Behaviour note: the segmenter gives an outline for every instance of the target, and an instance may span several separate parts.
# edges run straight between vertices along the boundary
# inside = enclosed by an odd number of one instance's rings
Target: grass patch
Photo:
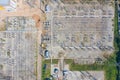
[[[117,54],[116,58],[116,62],[120,65],[120,39],[119,30],[118,25],[119,27],[118,22],[118,10],[117,3],[115,3],[115,18],[114,22],[115,20],[114,24],[115,22],[114,35],[115,36],[114,39],[115,43],[114,44],[116,51],[116,56]],[[117,79],[115,80],[120,80],[120,66],[117,66],[118,74],[117,75]]]
[[[43,60],[42,63],[42,80],[45,80],[45,78],[49,78],[51,74],[51,60],[49,59],[47,60]],[[52,62],[53,64],[57,64],[58,63],[58,59],[53,59]],[[46,66],[45,67],[45,65],[46,65]]]
[[[74,63],[75,62],[71,59],[64,59],[65,63],[69,64],[70,65]]]
[[[49,63],[45,60],[43,60],[42,63],[42,80],[45,80],[46,77],[47,79],[50,75],[51,68],[50,63]],[[45,65],[46,65],[46,66],[45,67]]]
[[[95,64],[86,65],[82,65],[74,63],[74,61],[70,59],[65,60],[66,63],[70,65],[70,70],[73,71],[93,71],[91,70],[96,71],[101,71],[101,70],[105,71],[105,80],[116,80],[117,71],[116,68],[116,64],[115,66],[116,60],[115,62],[116,58],[115,60],[116,57],[115,54],[111,56],[110,56],[107,61],[106,61],[102,64],[95,63]]]
[[[59,63],[58,62],[58,59],[52,59],[52,63],[55,64]],[[49,58],[48,60],[44,60],[44,62],[49,64],[50,62],[51,64],[51,60]]]

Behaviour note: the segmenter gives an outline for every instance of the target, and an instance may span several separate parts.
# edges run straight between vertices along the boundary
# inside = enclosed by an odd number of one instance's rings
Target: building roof
[[[0,5],[2,6],[6,6],[10,4],[10,0],[0,0]]]

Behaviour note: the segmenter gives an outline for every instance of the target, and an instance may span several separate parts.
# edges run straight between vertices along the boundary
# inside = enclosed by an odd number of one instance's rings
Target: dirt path
[[[42,75],[41,72],[43,71],[41,70],[42,69],[42,56],[38,53],[38,58],[37,58],[38,60],[37,60],[38,62],[37,63],[38,80],[41,80],[41,76]],[[41,44],[41,31],[40,30],[38,31],[38,47]],[[38,52],[39,52],[39,51]]]

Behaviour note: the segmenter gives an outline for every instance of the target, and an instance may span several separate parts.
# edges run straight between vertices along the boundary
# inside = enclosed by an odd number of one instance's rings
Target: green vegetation
[[[45,78],[49,78],[50,76],[50,69],[49,68],[45,69],[44,70],[42,66],[42,80],[45,80]]]
[[[35,61],[34,64],[35,67],[34,74],[37,78],[37,61]],[[37,80],[37,79],[36,78],[36,80]]]
[[[35,53],[35,57],[34,55],[36,61],[34,63],[35,70],[34,71],[34,75],[36,76],[36,80],[39,80],[37,79],[38,77],[38,73],[37,69],[38,65],[38,43],[36,41],[35,45],[36,49]]]
[[[52,59],[52,63],[55,64],[59,63],[58,62],[58,59]],[[48,60],[44,60],[44,63],[49,64],[51,63],[51,60],[49,58]]]
[[[47,60],[43,60],[42,63],[42,80],[45,80],[45,78],[49,78],[51,74],[50,75],[51,65],[51,60],[49,59]],[[58,59],[53,59],[52,62],[53,64],[57,64],[58,63]]]
[[[115,6],[116,8],[115,9],[115,13],[114,26],[115,26],[114,29],[114,42],[115,40],[114,45],[115,49],[119,50],[119,43],[120,45],[119,41],[120,35],[119,37],[118,28],[118,16],[117,9],[117,5]]]
[[[117,54],[116,58],[116,61],[119,65],[120,63],[120,37],[119,33],[118,29],[119,31],[118,26],[118,13],[117,2],[115,5],[115,21],[114,19],[115,23],[114,34],[115,37],[114,38],[115,43],[114,43],[116,51],[116,56]],[[116,80],[120,80],[120,66],[117,66],[118,71],[117,78]]]
[[[94,70],[96,71],[100,71],[101,70],[105,71],[106,80],[116,80],[117,71],[116,68],[116,63],[115,65],[116,61],[116,57],[115,54],[111,55],[107,60],[108,61],[106,61],[102,64],[94,63],[96,64],[86,65],[82,65],[74,63],[74,61],[69,59],[65,60],[66,63],[70,65],[70,70],[75,71],[86,71],[89,70],[87,71],[91,70],[95,71]]]
[[[3,65],[1,63],[0,65],[0,70],[2,70],[3,69]]]
[[[74,63],[73,59],[64,59],[64,62],[70,65]]]

